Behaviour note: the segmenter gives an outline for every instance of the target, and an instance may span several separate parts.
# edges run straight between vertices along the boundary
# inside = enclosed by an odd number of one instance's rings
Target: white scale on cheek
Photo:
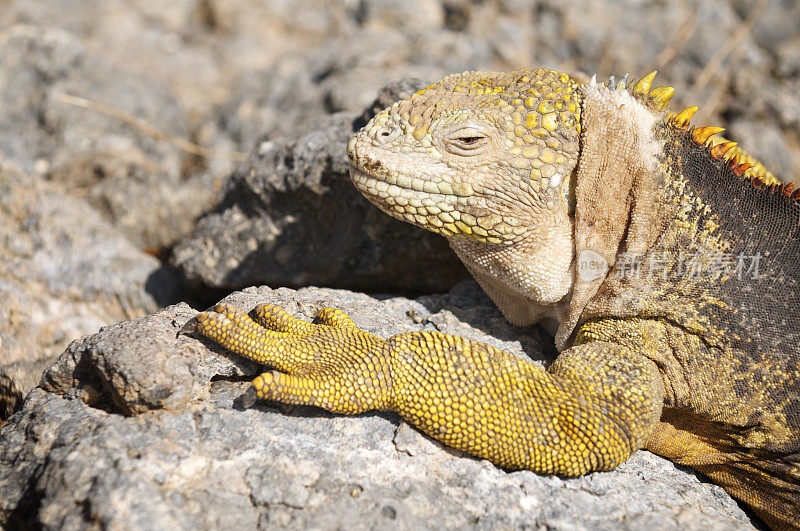
[[[563,177],[560,173],[555,173],[549,178],[549,182],[548,184],[550,188],[556,188],[561,184]]]

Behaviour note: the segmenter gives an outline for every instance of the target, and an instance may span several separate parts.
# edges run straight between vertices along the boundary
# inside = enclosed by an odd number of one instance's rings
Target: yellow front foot
[[[547,373],[534,364],[487,345],[451,335],[426,331],[398,334],[387,340],[359,330],[341,310],[321,309],[313,324],[295,319],[277,307],[266,305],[254,309],[251,317],[235,307],[220,305],[197,316],[194,329],[227,349],[274,368],[252,381],[257,397],[291,404],[319,406],[336,413],[353,414],[375,409],[393,410],[423,431],[450,446],[510,468],[526,468],[542,472],[573,475],[615,467],[645,442],[659,417],[662,401],[660,376],[653,363],[622,345],[596,340],[565,351]]]
[[[198,314],[195,319],[194,330],[229,350],[275,369],[259,375],[252,382],[257,397],[290,404],[319,406],[335,413],[353,414],[375,409],[390,409],[392,373],[390,359],[383,339],[358,329],[349,317],[342,311],[329,308],[320,310],[312,324],[294,318],[279,308],[271,305],[259,305],[249,315],[240,309],[224,304],[219,304],[210,310]]]

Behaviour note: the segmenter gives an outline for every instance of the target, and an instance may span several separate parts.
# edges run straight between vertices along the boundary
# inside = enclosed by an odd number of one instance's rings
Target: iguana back
[[[800,205],[791,185],[766,184],[759,168],[750,169],[726,144],[713,145],[708,137],[716,128],[690,128],[681,116],[659,117],[652,125],[652,141],[659,145],[656,168],[645,168],[639,163],[648,143],[633,134],[643,116],[618,110],[609,102],[622,99],[604,87],[586,87],[584,133],[576,187],[576,253],[592,252],[610,257],[607,277],[576,283],[571,314],[577,324],[618,318],[612,336],[651,334],[652,346],[642,351],[656,362],[664,377],[666,395],[660,424],[646,445],[649,449],[703,472],[750,505],[767,509],[770,514],[796,514],[800,505],[800,233]],[[632,95],[639,105],[648,106],[647,93]],[[632,153],[632,161],[619,153]],[[598,221],[608,222],[598,231]],[[616,131],[599,133],[601,127]],[[614,186],[602,185],[612,179]]]

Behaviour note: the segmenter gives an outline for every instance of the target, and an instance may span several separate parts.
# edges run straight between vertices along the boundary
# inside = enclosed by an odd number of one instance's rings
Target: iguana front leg
[[[570,475],[614,468],[644,444],[659,418],[663,392],[660,379],[653,363],[614,343],[596,341],[575,347],[562,354],[547,373],[532,363],[484,344],[441,333],[427,331],[398,334],[386,340],[358,329],[341,310],[321,309],[314,324],[303,322],[270,305],[255,308],[252,318],[237,308],[221,305],[196,317],[196,331],[234,352],[275,368],[252,380],[258,397],[293,404],[315,405],[334,412],[350,414],[376,409],[394,411],[429,435],[453,447],[509,468]]]

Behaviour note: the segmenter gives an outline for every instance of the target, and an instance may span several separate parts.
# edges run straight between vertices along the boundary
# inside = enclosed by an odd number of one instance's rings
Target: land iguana
[[[706,475],[773,527],[800,527],[800,191],[779,183],[760,163],[731,142],[713,137],[721,128],[689,126],[695,107],[676,114],[667,110],[673,87],[650,88],[655,72],[636,82],[578,83],[565,74],[543,69],[505,73],[469,72],[451,75],[380,112],[348,142],[352,183],[385,213],[445,236],[461,260],[511,323],[523,327],[539,321],[552,325],[560,355],[546,370],[490,346],[430,330],[399,334],[386,340],[358,329],[342,311],[322,309],[313,324],[295,319],[277,307],[262,305],[250,313],[223,304],[197,316],[194,329],[228,349],[274,368],[255,378],[250,392],[259,398],[321,407],[342,414],[391,409],[426,433],[451,446],[508,468],[571,476],[614,468],[643,447]]]

